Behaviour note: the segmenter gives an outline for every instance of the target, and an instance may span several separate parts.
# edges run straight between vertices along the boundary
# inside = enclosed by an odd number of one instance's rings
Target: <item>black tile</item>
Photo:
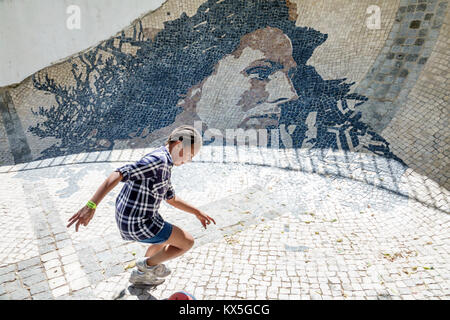
[[[399,77],[405,78],[409,73],[410,72],[406,69],[402,69],[399,74]]]
[[[413,29],[418,29],[420,27],[421,21],[419,20],[413,20],[410,24],[410,26],[409,27]]]
[[[417,40],[416,38],[415,45],[416,45],[420,46],[424,44],[425,41],[424,38],[418,38]]]
[[[429,13],[425,14],[424,20],[427,21],[431,20],[431,18],[435,15],[432,13]]]
[[[418,33],[418,36],[421,37],[425,37],[428,33],[428,29],[420,29]]]
[[[406,39],[404,38],[397,38],[394,40],[394,44],[399,45],[404,43]]]
[[[423,3],[421,4],[419,4],[416,9],[416,11],[425,11],[427,7],[427,5]]]
[[[419,59],[418,64],[425,64],[428,58],[429,57],[423,57]]]
[[[410,62],[415,61],[417,60],[418,56],[418,54],[408,54],[406,57],[406,61]]]
[[[416,8],[416,5],[409,5],[407,8],[407,12],[414,12]]]

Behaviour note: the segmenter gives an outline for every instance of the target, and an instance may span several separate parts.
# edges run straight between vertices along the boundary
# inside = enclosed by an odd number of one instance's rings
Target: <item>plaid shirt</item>
[[[116,200],[116,211],[115,218],[120,231],[121,237],[125,240],[130,240],[137,241],[147,239],[156,235],[163,227],[164,220],[158,212],[161,201],[172,198],[175,194],[172,186],[170,180],[173,163],[171,155],[165,146],[161,146],[148,154],[138,161],[132,164],[125,165],[115,170],[121,172],[123,176],[121,182],[125,183]]]

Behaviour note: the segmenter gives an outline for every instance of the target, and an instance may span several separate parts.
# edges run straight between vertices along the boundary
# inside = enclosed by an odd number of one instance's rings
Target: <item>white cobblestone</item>
[[[294,174],[273,168],[260,168],[249,166],[239,170],[230,166],[192,163],[189,170],[173,172],[172,180],[178,195],[192,203],[204,201],[200,207],[215,217],[218,224],[202,232],[197,220],[169,206],[164,207],[163,215],[169,221],[182,226],[196,238],[195,247],[183,256],[167,263],[174,273],[151,294],[159,298],[167,297],[176,290],[190,290],[195,296],[211,299],[351,299],[376,299],[386,292],[394,299],[422,298],[431,299],[448,296],[448,286],[443,285],[448,279],[448,238],[435,236],[443,232],[449,217],[438,210],[423,206],[415,200],[395,196],[374,186],[369,186],[350,180],[336,182],[332,179],[312,176],[298,171]],[[54,243],[58,246],[36,258],[36,254],[20,261],[20,272],[30,272],[26,265],[39,266],[50,288],[54,298],[65,298],[76,292],[80,295],[94,294],[96,298],[111,299],[115,289],[125,288],[131,270],[121,269],[135,256],[142,256],[148,246],[119,240],[113,215],[115,190],[101,205],[89,226],[76,233],[71,229],[60,233],[60,227],[80,206],[79,199],[90,197],[96,186],[89,190],[80,189],[69,195],[58,192],[63,188],[80,182],[77,177],[65,183],[58,175],[69,176],[67,172],[41,168],[39,174],[48,175],[39,193],[45,195],[46,202],[55,207],[58,217],[41,222],[58,231],[37,239],[35,245],[41,250]],[[217,180],[227,179],[233,187],[228,191],[221,186],[210,186],[191,198],[192,188],[183,183],[195,178],[196,172],[201,172]],[[101,164],[104,169],[98,170],[99,164],[85,164],[86,171],[98,176],[89,178],[101,181],[107,176],[97,173],[111,171],[117,164]],[[37,203],[23,209],[28,215],[48,217],[39,205],[37,193],[27,195]],[[7,174],[3,174],[10,189],[20,189],[22,184]],[[278,189],[269,190],[264,181],[273,176],[279,178]],[[19,234],[10,241],[18,244],[16,251],[20,252],[29,245],[21,240]],[[276,196],[282,191],[293,198],[290,202],[276,201]],[[38,284],[42,276],[38,275],[27,282],[42,286],[34,289],[37,294],[46,284]],[[17,267],[8,265],[1,268],[2,277],[15,271]],[[13,212],[2,211],[5,224],[12,217],[16,217]],[[315,186],[298,198],[298,187]],[[406,182],[399,191],[408,192],[415,188]],[[144,293],[128,294],[127,299],[147,297]],[[31,170],[21,173],[33,180],[33,174]],[[0,191],[0,204],[9,201]],[[61,170],[74,170],[75,166],[63,166]],[[204,235],[214,235],[211,240],[203,241]],[[222,174],[231,169],[236,176]],[[11,249],[4,247],[0,252],[6,254]],[[27,220],[32,228],[37,220]],[[322,196],[329,199],[325,201],[315,201]],[[244,177],[246,184],[237,182]],[[15,280],[5,278],[6,284]],[[22,238],[31,233],[24,231]],[[387,208],[385,201],[392,201]],[[364,185],[364,191],[357,190]],[[367,212],[361,214],[361,207]]]

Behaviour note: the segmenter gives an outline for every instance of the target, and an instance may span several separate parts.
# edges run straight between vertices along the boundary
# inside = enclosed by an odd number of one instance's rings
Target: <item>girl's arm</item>
[[[94,195],[90,200],[91,201],[98,205],[102,200],[122,179],[122,174],[116,171],[111,173],[109,177],[101,184]],[[95,210],[90,208],[85,205],[85,206],[81,208],[78,212],[69,219],[69,224],[67,225],[68,229],[72,224],[76,222],[75,228],[77,233],[80,224],[86,226],[92,218],[94,214]]]
[[[200,213],[200,210],[192,206],[180,198],[175,195],[175,196],[170,199],[166,200],[166,202],[175,207],[186,212],[196,215]]]
[[[175,207],[186,212],[194,214],[200,221],[206,230],[206,225],[211,223],[211,220],[215,225],[216,223],[213,218],[207,215],[203,212],[192,206],[180,198],[175,195],[175,196],[170,199],[166,200],[166,202]]]
[[[94,202],[97,206],[108,193],[122,180],[122,175],[119,171],[114,171],[100,186],[97,190],[93,197],[89,200],[93,202]]]

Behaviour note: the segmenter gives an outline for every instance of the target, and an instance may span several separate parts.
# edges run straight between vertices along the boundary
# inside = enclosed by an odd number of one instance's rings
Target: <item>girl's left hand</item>
[[[215,225],[216,223],[213,218],[209,216],[202,212],[200,212],[194,215],[200,220],[200,221],[206,230],[206,225],[211,223],[211,220]]]
[[[72,224],[76,222],[75,228],[77,233],[80,224],[84,226],[87,226],[90,221],[95,213],[95,209],[92,209],[86,206],[84,206],[74,215],[69,219],[69,223],[67,226],[68,229]]]

